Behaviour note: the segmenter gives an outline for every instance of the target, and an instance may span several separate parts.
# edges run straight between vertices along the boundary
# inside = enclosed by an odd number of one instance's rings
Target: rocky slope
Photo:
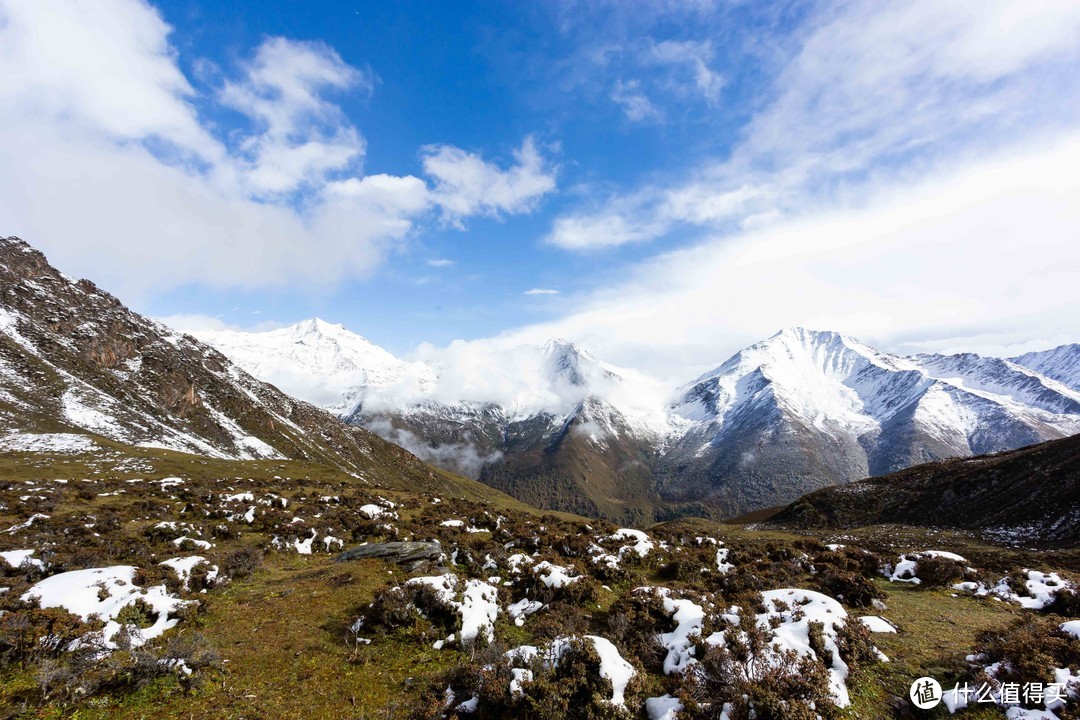
[[[389,466],[418,482],[436,475],[410,454],[362,429],[345,425],[331,413],[289,396],[245,372],[213,348],[133,312],[88,280],[74,280],[54,269],[42,254],[17,238],[0,239],[0,452],[82,448],[112,443],[185,452],[217,459],[294,459],[321,462],[360,476],[375,465]]]

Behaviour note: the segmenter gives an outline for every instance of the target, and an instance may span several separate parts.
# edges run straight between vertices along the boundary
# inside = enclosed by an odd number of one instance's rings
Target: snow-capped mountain
[[[1045,376],[1058,381],[1076,391],[1080,392],[1080,344],[1068,344],[1044,351],[1030,352],[1011,359],[1015,363],[1031,369]]]
[[[341,368],[364,363],[358,352],[345,360],[343,348],[358,347],[379,360],[371,373],[351,379],[348,370],[335,375],[333,386],[342,390],[333,403],[348,421],[368,428],[436,464],[479,479],[537,505],[617,516],[653,514],[661,507],[732,514],[789,501],[819,487],[889,472],[930,460],[992,452],[1080,433],[1080,391],[1019,362],[970,354],[902,357],[880,351],[842,334],[797,328],[785,330],[734,355],[720,366],[673,392],[660,392],[633,371],[607,365],[567,340],[553,340],[539,346],[455,345],[425,361],[402,362],[342,328],[310,321],[280,332],[287,341],[277,348],[264,332],[258,352],[261,365],[233,355],[248,370],[267,378],[267,368],[278,368],[282,378],[316,372],[306,348],[339,348],[321,358],[319,367]],[[1069,354],[1054,352],[1056,369],[1068,369]],[[299,341],[313,330],[335,338]],[[311,381],[290,386],[279,380],[286,390],[315,386]]]
[[[973,355],[900,357],[884,353],[844,335],[796,328],[779,333],[740,352],[716,369],[683,388],[672,410],[694,424],[665,453],[658,472],[661,496],[671,500],[692,500],[706,495],[724,506],[749,509],[791,500],[815,488],[872,475],[879,475],[930,460],[987,453],[1080,433],[1080,393],[1011,361]]]
[[[635,502],[648,486],[648,472],[629,486],[625,481],[630,460],[645,468],[643,453],[663,443],[673,419],[660,402],[648,402],[649,388],[635,373],[605,364],[568,341],[557,339],[535,346],[473,348],[463,355],[452,353],[429,365],[433,378],[413,393],[400,386],[367,393],[365,401],[356,403],[346,419],[399,444],[429,462],[481,480],[529,502],[556,509],[619,516],[624,514],[626,502]]]
[[[205,330],[198,333],[200,339],[216,348],[253,375],[273,384],[289,394],[339,414],[349,411],[362,393],[375,391],[399,382],[411,372],[418,370],[422,378],[427,370],[419,364],[408,364],[359,335],[349,331],[339,324],[334,324],[315,318],[283,328],[262,332],[243,332],[227,330]]]

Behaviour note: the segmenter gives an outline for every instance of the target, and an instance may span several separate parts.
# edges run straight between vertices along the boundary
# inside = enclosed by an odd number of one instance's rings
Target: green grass
[[[403,630],[371,636],[372,644],[355,648],[346,644],[346,629],[382,586],[404,582],[410,574],[378,559],[338,563],[328,554],[301,556],[288,551],[268,553],[259,571],[198,596],[203,611],[172,632],[200,632],[225,660],[222,671],[205,671],[197,688],[184,688],[176,678],[157,679],[141,689],[102,693],[75,706],[37,705],[35,671],[16,667],[0,668],[0,717],[150,718],[157,720],[200,718],[376,718],[400,716],[405,701],[430,680],[468,660],[466,653],[453,648],[433,650],[430,639]],[[428,511],[463,518],[486,509],[512,517],[520,538],[566,519],[561,531],[576,532],[583,519],[571,515],[543,513],[473,482],[433,471],[427,492],[414,491],[392,470],[369,476],[369,483],[319,464],[293,461],[219,461],[163,451],[112,447],[105,457],[31,456],[11,453],[0,458],[0,483],[14,483],[0,493],[0,530],[25,518],[35,501],[16,501],[30,482],[66,477],[68,484],[42,483],[52,490],[46,511],[55,520],[14,536],[0,535],[0,550],[62,541],[58,523],[113,514],[121,521],[113,532],[118,550],[109,562],[125,562],[124,549],[141,545],[160,558],[181,554],[165,539],[150,539],[143,533],[159,519],[191,519],[205,528],[220,520],[200,519],[199,498],[227,491],[277,492],[309,518],[323,507],[311,499],[332,494],[353,501],[374,495],[405,502],[398,525],[437,528]],[[843,715],[848,718],[892,717],[891,702],[905,704],[911,680],[928,674],[951,688],[980,631],[1003,627],[1023,613],[1015,605],[877,579],[889,609],[854,614],[880,614],[899,626],[899,634],[874,634],[874,642],[892,661],[863,668],[849,682],[853,704]],[[714,536],[748,559],[774,546],[794,546],[796,556],[816,543],[836,541],[873,550],[888,560],[905,551],[933,548],[957,551],[978,567],[1006,570],[1027,566],[1065,571],[1075,568],[1075,551],[1039,552],[995,547],[968,535],[889,526],[845,531],[842,536],[803,534],[688,518],[652,527],[654,535],[685,540],[695,553],[694,536]],[[596,633],[602,634],[612,604],[635,587],[648,584],[708,592],[718,589],[718,574],[664,581],[659,561],[650,556],[637,574],[604,590],[583,610]],[[241,546],[267,547],[270,532],[237,523],[243,534],[204,553],[216,562],[229,550]],[[496,637],[511,646],[536,643],[528,622],[518,629],[503,614],[496,624]],[[450,535],[443,537],[480,550],[494,540],[489,534]],[[150,480],[174,475],[188,479],[182,489],[162,491]],[[1001,718],[1000,711],[983,707],[964,712],[964,718]],[[662,692],[662,678],[651,674],[645,681],[649,691]],[[785,582],[813,588],[813,576],[805,574]],[[438,494],[445,502],[433,507],[427,494]],[[179,512],[191,500],[197,509],[186,515]],[[147,479],[143,486],[124,483],[131,478]],[[946,717],[943,709],[925,716]],[[120,495],[98,494],[123,489]]]
[[[906,704],[910,685],[915,679],[925,676],[936,678],[947,690],[956,682],[964,660],[980,631],[1004,627],[1022,614],[1016,605],[961,594],[955,597],[950,590],[925,588],[902,583],[891,583],[883,579],[876,583],[887,592],[887,610],[879,612],[871,609],[862,614],[879,614],[899,626],[897,634],[875,633],[872,637],[876,646],[890,658],[890,663],[880,663],[866,669],[865,675],[848,684],[852,691],[852,705],[845,715],[852,718],[890,717],[889,698],[898,696]],[[982,708],[965,711],[964,718],[1002,717],[1001,710]],[[927,717],[949,717],[943,706],[932,713],[923,713]]]
[[[206,598],[206,610],[184,632],[200,631],[226,660],[223,673],[212,672],[200,688],[186,693],[175,680],[162,681],[138,692],[98,699],[78,711],[78,718],[348,718],[379,717],[399,703],[408,691],[409,679],[427,676],[450,668],[461,659],[455,650],[436,651],[407,637],[360,647],[356,652],[345,643],[345,629],[354,618],[353,612],[370,600],[373,592],[390,580],[402,581],[406,576],[376,560],[338,564],[330,556],[299,556],[279,554],[252,578],[229,585]],[[347,573],[353,581],[336,587],[331,578]]]

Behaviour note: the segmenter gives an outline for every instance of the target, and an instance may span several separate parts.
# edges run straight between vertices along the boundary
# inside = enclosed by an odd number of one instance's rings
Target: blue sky
[[[216,66],[207,83],[235,68],[267,35],[327,44],[348,64],[372,76],[372,88],[331,96],[367,139],[363,173],[421,174],[419,148],[434,143],[446,143],[504,161],[527,135],[543,147],[563,192],[546,195],[529,213],[471,218],[458,227],[428,221],[373,275],[317,290],[309,286],[283,292],[210,292],[196,285],[150,299],[149,312],[165,316],[178,312],[220,315],[229,323],[288,322],[317,314],[349,326],[396,351],[403,352],[422,340],[442,345],[456,338],[481,337],[560,312],[560,297],[601,285],[618,267],[657,250],[630,245],[582,255],[568,252],[543,241],[558,214],[579,205],[591,187],[618,190],[649,174],[677,175],[690,170],[702,153],[725,155],[754,104],[753,89],[738,86],[761,71],[766,59],[732,55],[723,75],[724,104],[694,91],[693,68],[607,68],[603,65],[628,63],[620,46],[668,41],[714,43],[717,35],[748,43],[749,26],[736,33],[721,31],[721,20],[709,14],[709,30],[691,27],[703,16],[692,8],[641,24],[612,7],[531,6],[523,3],[332,3],[297,4],[168,2],[159,4],[188,77],[199,80],[207,60]],[[613,97],[619,83],[656,84],[656,102],[664,102],[664,118],[633,119]],[[226,127],[237,120],[210,104],[201,111]],[[758,24],[750,11],[735,11],[723,17]],[[593,18],[604,24],[604,33],[589,32]],[[765,15],[798,14],[794,6],[781,13],[770,8]],[[722,53],[714,51],[708,63],[719,65]],[[555,293],[524,294],[535,289],[559,291]],[[588,59],[604,51],[611,59]]]
[[[1010,3],[744,2],[720,0],[493,2],[233,2],[114,0],[61,3],[0,0],[0,233],[24,237],[70,274],[91,277],[136,308],[181,326],[271,327],[317,316],[340,322],[398,354],[430,354],[456,340],[509,344],[559,335],[579,341],[601,357],[667,378],[687,378],[781,327],[801,324],[845,331],[898,351],[969,349],[1003,354],[1080,339],[1080,253],[1074,240],[1080,194],[1072,164],[1079,139],[1080,8],[1073,2]]]

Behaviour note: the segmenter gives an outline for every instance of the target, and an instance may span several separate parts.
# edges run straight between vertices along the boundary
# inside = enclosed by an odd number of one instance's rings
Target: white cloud
[[[651,45],[648,49],[649,62],[660,65],[667,65],[685,68],[688,72],[694,88],[709,105],[716,105],[719,101],[721,91],[726,82],[721,74],[710,68],[710,64],[715,60],[715,52],[711,41],[665,40]]]
[[[505,213],[523,212],[532,209],[540,198],[555,189],[555,171],[540,153],[533,138],[527,137],[513,153],[515,164],[504,170],[475,154],[448,145],[434,145],[423,148],[422,161],[424,172],[434,180],[432,199],[452,222],[458,222],[464,216],[475,214],[495,216]]]
[[[597,212],[586,212],[574,215],[565,215],[555,219],[553,229],[546,238],[546,242],[570,250],[595,250],[650,240],[665,232],[670,225],[665,219],[650,215],[635,206],[639,198],[614,199],[604,210]],[[641,201],[644,206],[649,204],[645,201]]]
[[[0,227],[39,246],[66,270],[93,277],[106,287],[130,297],[191,284],[244,288],[298,282],[325,284],[374,271],[394,244],[403,241],[438,207],[458,222],[467,215],[527,212],[555,185],[546,161],[530,139],[515,154],[516,165],[505,171],[476,155],[442,145],[435,152],[431,185],[421,177],[360,174],[366,141],[328,94],[371,93],[373,75],[348,66],[329,46],[269,37],[216,88],[198,90],[183,73],[169,38],[171,30],[154,7],[141,0],[105,0],[57,4],[0,0],[0,201]],[[200,117],[197,107],[234,110],[247,118],[248,124],[227,135],[218,125]]]
[[[649,241],[685,224],[726,231],[767,218],[796,214],[826,203],[856,201],[868,179],[914,178],[932,163],[989,153],[1041,132],[1052,133],[1074,125],[1080,103],[1073,81],[1080,48],[1080,5],[1066,0],[1018,4],[1002,0],[973,4],[918,0],[901,4],[841,3],[821,6],[786,43],[799,42],[762,91],[764,104],[742,131],[742,137],[728,158],[702,160],[694,169],[666,182],[660,180],[586,205],[555,220],[549,242],[573,250]],[[696,54],[705,59],[713,47],[686,41],[654,44],[650,52],[689,63]],[[721,80],[700,75],[702,87],[714,87],[719,94]]]
[[[51,122],[75,116],[87,130],[119,139],[161,138],[207,161],[219,160],[224,150],[202,127],[189,101],[195,91],[176,65],[174,53],[167,40],[169,29],[155,10],[143,2],[107,3],[76,2],[63,5],[5,0],[0,5],[0,66],[4,80],[0,85],[0,101],[7,106],[17,103],[22,111],[42,121]]]
[[[439,268],[446,268],[456,266],[456,261],[445,258],[436,258],[428,260],[426,264],[430,267]]]
[[[515,335],[471,341],[456,341],[441,349],[425,344],[417,349],[407,370],[397,383],[382,388],[365,401],[370,410],[395,409],[427,401],[451,404],[463,402],[499,404],[513,415],[527,417],[541,411],[562,414],[568,413],[591,393],[605,397],[623,411],[650,423],[663,422],[661,410],[672,388],[633,369],[614,367],[587,355],[576,357],[576,369],[584,383],[575,382],[564,369],[560,341],[550,341],[553,336],[523,341]]]
[[[323,97],[325,91],[343,91],[359,88],[370,95],[373,88],[373,78],[344,63],[335,51],[321,43],[305,43],[274,37],[266,40],[257,50],[254,59],[244,66],[244,74],[239,80],[226,82],[218,94],[222,104],[249,116],[256,126],[256,132],[242,137],[238,143],[246,180],[256,195],[291,192],[305,185],[319,185],[330,172],[347,169],[364,155],[364,140],[348,121],[340,108]]]
[[[721,223],[735,217],[762,221],[778,212],[772,206],[777,190],[767,184],[756,185],[748,184],[721,189],[704,180],[665,188],[651,188],[605,200],[601,211],[588,210],[556,217],[551,231],[545,238],[546,242],[569,250],[588,251],[650,241],[668,232],[679,223],[706,225]]]
[[[578,310],[555,321],[524,327],[501,338],[506,343],[538,342],[552,336],[567,337],[617,365],[636,367],[678,383],[725,360],[731,353],[784,327],[798,325],[842,331],[899,352],[964,350],[1008,354],[1080,339],[1080,245],[1074,240],[1080,217],[1080,133],[1075,132],[1053,142],[983,160],[958,163],[914,184],[900,182],[873,188],[860,208],[833,208],[727,236],[711,237],[694,246],[642,261],[620,282],[574,301]]]
[[[198,337],[202,337],[204,333],[211,333],[223,331],[262,332],[282,328],[285,324],[274,321],[266,321],[257,323],[253,326],[242,327],[225,321],[222,316],[211,316],[189,313],[182,313],[154,319],[179,332],[188,334]],[[259,310],[250,314],[262,314]]]
[[[545,288],[531,288],[533,289],[526,290],[523,294],[528,296],[545,295],[556,295],[560,293],[557,289]]]
[[[621,106],[627,119],[633,122],[640,122],[659,121],[663,119],[663,112],[650,101],[640,88],[640,83],[636,80],[627,81],[617,80],[611,94],[612,101]]]

